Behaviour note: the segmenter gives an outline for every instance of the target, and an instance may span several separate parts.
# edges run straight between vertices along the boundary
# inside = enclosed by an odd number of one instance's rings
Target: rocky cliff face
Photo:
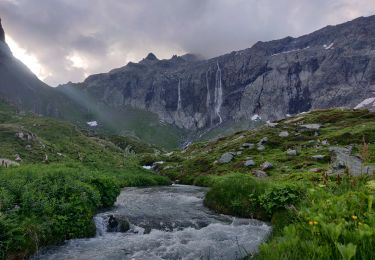
[[[66,109],[64,107],[72,107],[77,108],[79,107],[64,95],[58,92],[41,81],[21,62],[14,57],[5,40],[5,34],[0,20],[0,99],[16,106],[19,110],[26,111],[31,111],[36,113],[50,116],[61,117]]]
[[[5,33],[2,26],[1,21],[1,17],[0,19],[0,40],[1,42],[5,42]]]
[[[168,60],[158,60],[153,54],[149,54],[145,59],[138,63],[130,63],[124,67],[113,70],[108,73],[89,76],[83,83],[69,85],[89,93],[98,100],[113,107],[130,106],[157,113],[162,120],[180,127],[193,130],[212,127],[229,120],[250,120],[256,114],[266,120],[280,119],[289,114],[294,114],[313,109],[333,107],[353,107],[373,95],[372,90],[375,83],[375,16],[365,18],[362,17],[340,25],[327,27],[307,35],[297,38],[287,37],[283,39],[267,42],[259,42],[249,49],[234,52],[208,60],[200,60],[193,55],[175,56]]]

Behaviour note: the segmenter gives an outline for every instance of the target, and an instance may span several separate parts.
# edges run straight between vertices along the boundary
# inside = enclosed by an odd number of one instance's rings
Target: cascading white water
[[[217,64],[216,78],[215,87],[215,113],[216,115],[219,119],[219,124],[221,124],[223,120],[222,121],[221,112],[221,108],[223,101],[222,78],[221,80],[221,71],[218,61]]]
[[[210,127],[212,124],[212,118],[210,104],[211,106],[211,98],[209,86],[208,71],[206,73],[206,86],[207,92],[206,103],[207,113],[210,119]]]
[[[179,78],[178,87],[178,100],[177,107],[177,111],[180,111],[182,107],[181,100],[181,81]]]
[[[208,74],[208,70],[206,73],[206,87],[207,91],[206,106],[208,112],[210,109],[211,98],[210,93],[209,85]]]
[[[98,214],[94,219],[97,227],[97,236],[89,239],[78,239],[70,240],[60,246],[42,249],[38,254],[30,259],[35,260],[75,260],[88,259],[92,260],[113,259],[140,259],[145,260],[166,259],[170,260],[179,259],[242,259],[256,252],[259,246],[267,237],[270,233],[271,227],[260,221],[249,219],[240,219],[214,213],[204,207],[203,200],[207,189],[200,187],[177,185],[166,187],[138,188],[127,188],[123,190],[118,198],[115,206],[112,210]],[[107,232],[108,216],[114,214],[127,218],[130,223],[130,230],[124,233],[116,232]]]

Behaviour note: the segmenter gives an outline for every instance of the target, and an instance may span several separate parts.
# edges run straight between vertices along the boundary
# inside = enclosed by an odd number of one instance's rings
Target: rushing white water
[[[239,259],[257,251],[258,246],[270,233],[271,228],[263,222],[249,219],[241,219],[215,214],[203,206],[203,198],[207,189],[193,186],[175,185],[168,187],[138,188],[128,188],[123,190],[116,203],[116,207],[112,211],[99,214],[94,218],[97,228],[97,237],[88,239],[77,239],[68,241],[62,246],[54,247],[42,250],[38,256],[34,256],[34,259],[144,259]],[[126,216],[131,224],[131,229],[125,233],[112,233],[106,232],[106,224],[108,220],[108,214],[115,214]]]
[[[216,78],[215,89],[215,113],[216,115],[219,119],[219,124],[221,124],[223,120],[222,121],[221,112],[221,108],[223,101],[222,79],[221,76],[221,71],[218,61],[217,64]]]
[[[181,95],[181,81],[179,78],[178,87],[178,100],[177,111],[180,111],[182,106]]]
[[[211,97],[209,85],[208,70],[206,73],[206,90],[207,88],[206,104],[207,114],[209,115],[210,119],[210,126],[212,126],[212,122],[211,105]]]

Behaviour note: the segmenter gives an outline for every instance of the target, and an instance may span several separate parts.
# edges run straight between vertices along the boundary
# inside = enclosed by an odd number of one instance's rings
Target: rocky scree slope
[[[130,106],[157,113],[163,121],[189,130],[210,129],[224,122],[233,121],[249,120],[257,115],[266,120],[274,120],[283,118],[287,115],[320,108],[341,107],[355,107],[364,100],[374,96],[375,88],[375,16],[361,17],[349,22],[334,26],[328,26],[313,33],[296,38],[290,37],[268,42],[259,42],[250,48],[203,61],[195,55],[175,56],[168,60],[160,60],[152,53],[138,63],[132,63],[106,73],[89,76],[84,82],[76,84],[69,83],[61,87],[61,89],[75,88],[89,94],[99,101],[116,108]]]
[[[155,165],[154,169],[174,180],[188,184],[208,185],[213,176],[222,176],[236,172],[257,178],[261,178],[277,180],[281,178],[301,177],[305,174],[313,176],[314,174],[332,176],[349,174],[353,176],[367,175],[373,177],[375,169],[375,113],[364,110],[351,110],[329,109],[300,114],[292,118],[286,119],[247,131],[242,131],[230,136],[220,138],[215,141],[194,143],[185,150],[172,152],[156,158],[147,155],[142,162],[149,165],[154,161],[163,162]]]

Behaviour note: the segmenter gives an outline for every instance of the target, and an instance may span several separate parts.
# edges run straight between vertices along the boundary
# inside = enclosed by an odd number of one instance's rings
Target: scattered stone
[[[324,140],[320,143],[325,146],[329,145],[329,144],[328,140]]]
[[[286,153],[287,153],[288,156],[297,156],[297,150],[293,149],[288,149]]]
[[[13,166],[19,166],[20,164],[14,161],[7,159],[0,158],[0,166],[3,167],[7,168]]]
[[[227,152],[223,154],[218,161],[218,163],[219,163],[223,164],[228,163],[233,160],[234,157],[232,153],[231,152]]]
[[[302,116],[300,117],[296,117],[285,121],[286,125],[287,124],[295,123],[304,119],[304,117]]]
[[[251,159],[247,160],[244,164],[244,166],[249,167],[255,166],[256,165],[254,161]]]
[[[30,145],[26,145],[25,148],[27,150],[32,150],[32,146]]]
[[[32,141],[34,139],[34,135],[32,133],[24,132],[17,132],[16,135],[16,137],[24,141]]]
[[[237,150],[236,155],[241,155],[242,153],[242,151],[238,151]]]
[[[265,150],[265,146],[261,145],[258,145],[257,148],[258,151],[264,151]]]
[[[266,123],[267,126],[273,128],[277,126],[278,124],[279,123],[275,123],[268,121]]]
[[[313,168],[308,171],[310,172],[317,173],[322,172],[322,169],[318,168]]]
[[[313,156],[312,157],[312,158],[318,161],[324,161],[326,157],[325,155],[315,155]]]
[[[130,229],[130,225],[129,222],[126,217],[118,215],[109,215],[107,228],[107,232],[126,232]]]
[[[252,143],[245,143],[240,146],[244,148],[253,149],[254,148],[254,144]]]
[[[310,132],[314,132],[318,131],[321,127],[321,125],[319,124],[303,124],[298,126],[298,130],[303,132],[304,131]]]
[[[15,161],[18,162],[22,161],[22,160],[19,154],[16,154],[15,157]]]
[[[45,154],[44,162],[47,163],[49,162],[49,159],[47,154]]]
[[[268,142],[268,137],[265,137],[261,139],[258,143],[258,145],[262,145]]]
[[[61,157],[63,156],[63,154],[58,152],[57,155]]]
[[[268,177],[267,173],[263,171],[259,170],[256,170],[252,172],[253,175],[258,178],[263,178]]]
[[[273,168],[273,164],[269,162],[264,162],[261,167],[263,171],[265,171]]]
[[[289,135],[288,131],[283,131],[279,133],[279,137],[288,137]]]

